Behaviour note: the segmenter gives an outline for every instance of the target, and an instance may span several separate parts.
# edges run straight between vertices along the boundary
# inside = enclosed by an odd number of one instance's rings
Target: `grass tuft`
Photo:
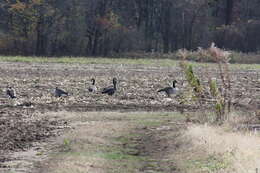
[[[60,63],[69,64],[73,63],[78,64],[106,64],[119,65],[123,64],[124,65],[149,65],[158,66],[173,67],[177,67],[180,61],[171,59],[158,59],[138,58],[139,59],[133,58],[114,58],[92,57],[35,57],[13,56],[0,56],[0,62],[12,62],[33,63]],[[231,64],[231,68],[234,69],[244,69],[248,70],[255,69],[260,69],[260,64]],[[213,67],[217,65],[214,63],[207,63],[191,62],[194,67],[198,66],[203,67],[207,66],[212,67]]]

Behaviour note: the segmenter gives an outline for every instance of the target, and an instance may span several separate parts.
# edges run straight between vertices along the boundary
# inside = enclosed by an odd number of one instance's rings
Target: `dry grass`
[[[93,64],[122,65],[138,65],[153,66],[174,67],[178,66],[179,61],[175,54],[173,55],[162,56],[156,57],[151,57],[147,56],[141,57],[125,57],[115,58],[93,57],[35,57],[13,56],[0,56],[0,62],[26,63],[31,63],[46,64],[50,63],[69,64],[80,64],[89,65]],[[231,64],[231,69],[260,69],[259,59],[259,55],[251,56],[259,61],[258,62],[252,61],[247,62],[247,57],[242,56],[243,61],[231,61],[235,64]],[[213,67],[217,64],[211,63],[206,63],[211,61],[205,60],[199,60],[202,56],[198,53],[190,52],[188,58],[194,66],[201,66],[205,67],[206,66]]]
[[[185,151],[182,145],[182,149],[178,156],[180,159],[180,164],[188,173],[205,172],[242,173],[255,173],[256,169],[260,167],[260,147],[259,149],[260,138],[257,136],[251,136],[248,134],[243,134],[230,132],[226,132],[223,128],[219,127],[211,127],[206,125],[194,126],[189,127],[185,134],[181,140],[190,143],[186,145]]]

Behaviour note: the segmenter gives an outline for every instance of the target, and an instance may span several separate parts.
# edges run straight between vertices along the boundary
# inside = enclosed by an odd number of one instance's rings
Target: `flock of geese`
[[[114,95],[114,94],[117,90],[117,79],[115,78],[114,77],[112,81],[113,85],[108,87],[103,88],[101,92],[102,94],[106,94],[110,96]],[[171,97],[171,95],[175,94],[178,92],[178,88],[176,88],[176,84],[177,82],[175,79],[172,84],[172,86],[166,87],[162,89],[158,90],[158,92],[165,92],[165,94],[169,97]],[[56,97],[68,96],[69,94],[69,93],[57,87],[54,90],[53,95]],[[6,90],[6,94],[9,98],[13,99],[17,98],[15,89],[9,86],[8,86]],[[94,93],[98,91],[96,86],[95,84],[95,80],[93,77],[91,80],[92,84],[88,87],[88,92],[92,92]]]

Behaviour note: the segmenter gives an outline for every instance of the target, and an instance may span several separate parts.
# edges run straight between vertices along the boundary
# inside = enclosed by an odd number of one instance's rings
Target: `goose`
[[[102,94],[107,94],[111,96],[116,92],[117,88],[116,89],[117,79],[115,78],[113,78],[113,86],[107,87],[103,89]]]
[[[88,91],[91,92],[96,92],[97,91],[97,87],[95,85],[95,80],[93,77],[91,80],[92,84],[93,85],[89,86]]]
[[[64,91],[63,90],[58,88],[57,86],[54,91],[54,95],[55,97],[68,96],[68,93]]]
[[[16,91],[11,87],[7,87],[6,91],[6,95],[10,98],[12,99],[16,98]]]
[[[177,81],[175,80],[174,79],[172,87],[168,87],[158,90],[158,92],[165,92],[169,98],[172,94],[177,94],[178,90],[178,88],[176,88],[176,85]]]

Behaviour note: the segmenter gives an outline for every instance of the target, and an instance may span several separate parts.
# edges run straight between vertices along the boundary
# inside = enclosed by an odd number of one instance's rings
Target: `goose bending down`
[[[174,79],[172,87],[168,87],[158,90],[158,92],[165,92],[169,98],[172,94],[177,94],[178,90],[178,88],[176,88],[176,85],[177,81],[175,80]]]
[[[91,80],[92,84],[93,85],[89,86],[88,91],[91,92],[96,92],[97,91],[97,87],[95,85],[95,80],[93,77]]]
[[[113,78],[113,86],[104,88],[102,92],[102,94],[107,94],[111,96],[112,95],[116,92],[117,88],[116,87],[117,83],[117,79],[115,78]]]
[[[57,86],[54,91],[54,95],[55,97],[68,96],[68,93],[64,91],[63,90],[58,88]]]
[[[10,98],[12,99],[16,98],[16,91],[11,87],[7,87],[6,91],[6,95]]]

